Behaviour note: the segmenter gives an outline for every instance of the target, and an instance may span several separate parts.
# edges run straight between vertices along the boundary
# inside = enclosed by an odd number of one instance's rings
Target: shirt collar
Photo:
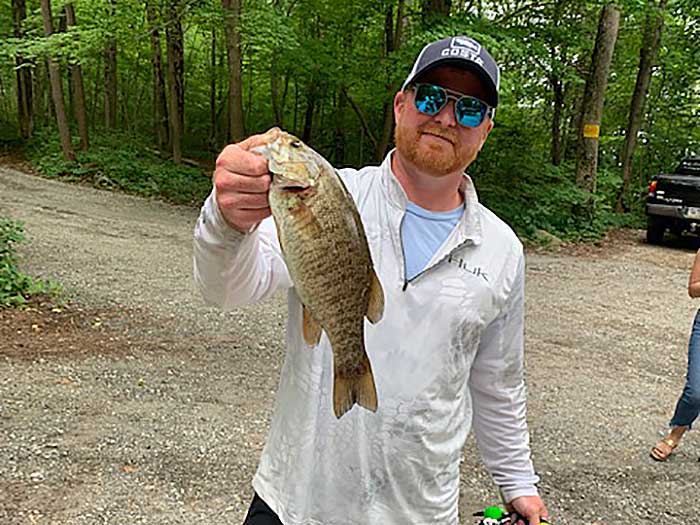
[[[482,239],[482,230],[480,206],[476,189],[470,176],[464,172],[459,190],[464,198],[465,210],[457,226],[462,242],[469,240],[476,245],[480,244]],[[391,157],[396,149],[392,149],[387,155],[381,165],[382,184],[391,205],[405,212],[408,199],[402,186],[391,170]]]

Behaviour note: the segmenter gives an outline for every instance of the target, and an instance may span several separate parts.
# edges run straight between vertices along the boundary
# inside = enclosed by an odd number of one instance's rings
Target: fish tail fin
[[[372,372],[369,360],[366,354],[364,354],[359,369],[364,371],[358,374],[348,375],[336,370],[334,376],[334,393],[333,391],[334,413],[338,419],[351,409],[354,404],[358,404],[369,410],[376,412],[378,406],[376,389]]]

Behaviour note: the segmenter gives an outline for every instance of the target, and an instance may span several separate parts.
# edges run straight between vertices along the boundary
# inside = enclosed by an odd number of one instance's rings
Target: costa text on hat
[[[456,36],[442,39],[425,46],[418,56],[411,71],[401,87],[403,91],[422,74],[440,65],[450,64],[476,73],[482,80],[487,92],[486,102],[494,109],[498,104],[498,92],[500,75],[498,66],[490,54],[475,40],[467,36]]]

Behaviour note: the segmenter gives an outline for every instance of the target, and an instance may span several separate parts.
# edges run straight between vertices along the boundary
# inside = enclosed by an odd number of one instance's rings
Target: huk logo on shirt
[[[487,273],[480,267],[471,267],[461,258],[457,259],[453,258],[451,254],[448,258],[448,263],[457,265],[461,269],[477,277],[481,277],[487,282],[489,283]]]

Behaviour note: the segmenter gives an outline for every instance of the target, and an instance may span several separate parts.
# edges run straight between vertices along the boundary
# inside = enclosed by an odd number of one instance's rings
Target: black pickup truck
[[[679,236],[685,231],[693,233],[700,233],[700,157],[690,157],[682,160],[673,174],[660,174],[653,177],[649,185],[649,190],[646,202],[647,228],[647,242],[651,244],[661,244],[667,229]]]

